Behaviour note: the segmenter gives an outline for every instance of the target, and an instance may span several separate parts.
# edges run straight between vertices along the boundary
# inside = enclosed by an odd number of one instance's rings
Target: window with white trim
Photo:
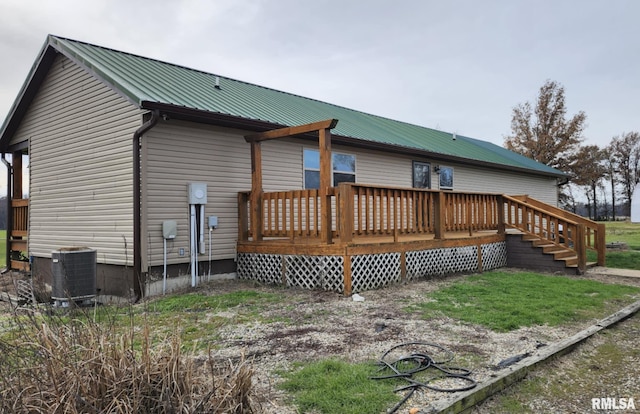
[[[337,153],[333,152],[332,157],[333,187],[342,182],[356,182],[356,164],[355,155],[351,154]],[[303,149],[304,178],[304,189],[315,189],[319,188],[320,180],[320,168],[319,151],[312,149]]]

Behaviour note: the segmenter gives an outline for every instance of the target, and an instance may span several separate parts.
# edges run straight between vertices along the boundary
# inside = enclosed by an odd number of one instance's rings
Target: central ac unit
[[[52,251],[52,274],[53,278],[52,293],[52,299],[56,300],[56,304],[61,301],[63,305],[71,301],[87,300],[96,297],[96,278],[97,252],[93,249],[82,247],[70,247]]]

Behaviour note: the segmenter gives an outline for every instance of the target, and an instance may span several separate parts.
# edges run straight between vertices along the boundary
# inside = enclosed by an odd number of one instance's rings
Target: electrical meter
[[[188,190],[189,204],[199,204],[197,205],[207,204],[207,184],[205,183],[193,182],[188,184]]]

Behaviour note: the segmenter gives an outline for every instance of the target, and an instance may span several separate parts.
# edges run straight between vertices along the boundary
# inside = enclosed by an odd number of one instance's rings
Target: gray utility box
[[[83,300],[92,298],[96,296],[96,283],[97,251],[93,249],[82,247],[71,247],[52,251],[52,274],[53,278],[52,293],[52,299],[58,301]]]

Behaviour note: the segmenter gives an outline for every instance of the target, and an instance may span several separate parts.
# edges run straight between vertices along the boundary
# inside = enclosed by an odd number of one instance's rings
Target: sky
[[[614,136],[640,129],[640,1],[630,0],[438,0],[310,0],[90,0],[0,0],[0,120],[5,118],[49,33],[185,66],[386,117],[501,144],[509,133],[513,107],[524,102],[535,102],[540,87],[549,79],[564,85],[568,118],[581,110],[588,116],[584,143],[606,146]]]

